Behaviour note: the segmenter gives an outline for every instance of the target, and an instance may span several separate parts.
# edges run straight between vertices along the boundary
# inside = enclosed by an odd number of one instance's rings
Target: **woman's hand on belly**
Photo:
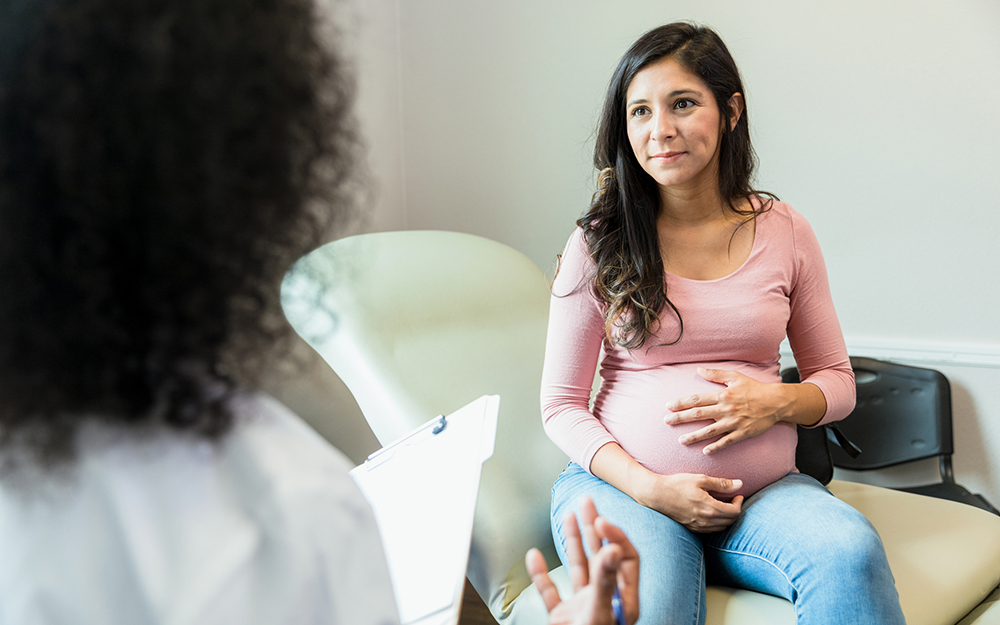
[[[740,514],[743,496],[739,494],[728,503],[714,497],[712,493],[723,495],[734,493],[743,486],[741,481],[696,474],[683,473],[670,475],[651,474],[654,478],[637,498],[638,502],[667,516],[693,532],[702,533],[721,531],[732,525]]]
[[[740,441],[763,434],[780,421],[787,412],[790,403],[785,387],[789,385],[763,383],[737,372],[699,368],[698,373],[706,379],[727,386],[720,391],[700,394],[675,400],[667,405],[667,414],[664,419],[665,423],[672,425],[697,421],[712,420],[712,424],[680,437],[679,441],[683,446],[718,437],[722,438],[704,447],[703,452],[709,455],[726,448]]]
[[[736,495],[728,502],[718,499],[713,493],[727,499],[743,487],[743,480],[712,477],[707,475],[691,473],[662,474],[651,471],[639,463],[616,442],[611,442],[602,446],[593,457],[590,466],[593,474],[631,497],[638,503],[661,513],[679,523],[692,532],[706,533],[724,530],[735,522],[741,511],[744,495]]]

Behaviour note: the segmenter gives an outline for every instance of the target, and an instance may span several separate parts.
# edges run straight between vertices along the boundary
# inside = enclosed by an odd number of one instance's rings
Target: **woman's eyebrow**
[[[694,95],[699,97],[703,95],[700,91],[692,89],[682,89],[673,91],[668,94],[668,98],[674,98],[683,95]],[[626,107],[630,107],[637,104],[644,104],[649,102],[646,98],[639,98],[628,102]]]

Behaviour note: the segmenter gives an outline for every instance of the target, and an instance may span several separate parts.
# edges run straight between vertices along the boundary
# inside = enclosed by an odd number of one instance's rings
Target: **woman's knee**
[[[895,585],[882,542],[875,528],[859,512],[855,517],[846,519],[838,531],[830,533],[823,542],[824,553],[812,561],[812,574],[803,580],[803,590],[811,590],[807,595],[812,597],[808,612],[826,616],[808,622],[849,622],[844,618],[828,616],[851,614],[850,622],[886,625],[904,622]]]
[[[818,569],[818,578],[837,579],[839,584],[846,589],[893,583],[883,543],[874,526],[857,510],[841,502],[842,506],[817,527],[807,543],[810,547],[812,566]]]
[[[835,562],[830,565],[839,571],[845,580],[854,580],[854,583],[870,583],[887,576],[891,577],[883,543],[876,530],[867,519],[858,513],[856,518],[833,537],[829,548],[835,551]]]

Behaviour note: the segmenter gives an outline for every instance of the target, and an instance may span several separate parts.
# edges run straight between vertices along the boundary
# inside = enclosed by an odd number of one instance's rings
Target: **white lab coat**
[[[235,426],[218,445],[167,430],[127,436],[107,426],[88,424],[78,435],[78,459],[61,473],[18,474],[17,479],[0,481],[0,625],[180,625],[261,624],[386,625],[398,622],[386,561],[371,510],[347,473],[351,463],[279,402],[261,393],[234,397]]]

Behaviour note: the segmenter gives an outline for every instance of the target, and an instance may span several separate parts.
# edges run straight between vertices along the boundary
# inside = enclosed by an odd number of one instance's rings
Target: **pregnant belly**
[[[737,494],[750,495],[794,470],[796,435],[794,424],[779,423],[760,436],[748,439],[708,456],[703,453],[704,448],[717,438],[689,445],[682,445],[677,441],[685,434],[699,430],[712,422],[706,421],[669,425],[664,422],[667,402],[690,395],[721,390],[722,386],[702,379],[693,366],[689,370],[673,367],[667,377],[662,370],[628,372],[624,382],[610,375],[594,404],[594,412],[626,452],[651,471],[662,474],[690,473],[742,480],[744,484]]]

